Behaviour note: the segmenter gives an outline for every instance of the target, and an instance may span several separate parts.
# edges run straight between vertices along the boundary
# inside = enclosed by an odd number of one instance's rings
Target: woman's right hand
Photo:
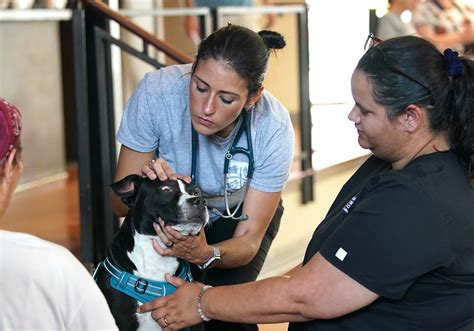
[[[158,178],[162,181],[169,179],[174,180],[179,178],[183,180],[188,183],[192,182],[190,176],[187,176],[175,173],[164,159],[158,158],[160,159],[155,159],[151,160],[148,164],[143,165],[142,169],[142,173],[152,180]]]

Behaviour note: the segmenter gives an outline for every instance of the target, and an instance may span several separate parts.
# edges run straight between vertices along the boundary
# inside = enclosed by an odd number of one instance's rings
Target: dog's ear
[[[130,207],[133,201],[133,198],[139,187],[142,177],[135,174],[131,174],[120,180],[111,184],[110,186],[114,193],[118,195],[125,204]]]

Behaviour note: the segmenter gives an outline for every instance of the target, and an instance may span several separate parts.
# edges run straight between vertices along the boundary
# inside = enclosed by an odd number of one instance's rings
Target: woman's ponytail
[[[460,157],[467,169],[471,185],[474,189],[474,62],[466,58],[459,58],[458,61],[463,67],[462,73],[450,76],[451,83],[450,89],[451,99],[449,113],[450,111],[450,122],[447,129],[450,143],[452,147]]]

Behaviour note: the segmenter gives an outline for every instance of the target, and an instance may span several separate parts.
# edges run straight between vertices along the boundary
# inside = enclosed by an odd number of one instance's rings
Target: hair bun
[[[274,31],[264,30],[258,32],[258,33],[265,43],[268,48],[271,49],[281,49],[285,47],[286,43],[283,36],[279,33]]]

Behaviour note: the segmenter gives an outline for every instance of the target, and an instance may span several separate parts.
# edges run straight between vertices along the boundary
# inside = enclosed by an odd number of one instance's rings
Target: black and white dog
[[[171,180],[163,181],[150,179],[136,175],[130,175],[111,185],[112,190],[116,193],[129,208],[129,212],[109,248],[105,261],[98,267],[94,277],[106,298],[120,330],[161,330],[160,326],[151,317],[151,313],[141,314],[136,314],[136,310],[139,304],[173,292],[175,288],[164,280],[165,273],[176,274],[185,279],[192,280],[187,262],[181,261],[174,257],[161,256],[153,249],[151,241],[152,238],[163,244],[152,225],[161,217],[166,225],[170,225],[179,232],[186,235],[196,235],[207,224],[209,216],[205,200],[201,197],[200,190],[181,180]]]

